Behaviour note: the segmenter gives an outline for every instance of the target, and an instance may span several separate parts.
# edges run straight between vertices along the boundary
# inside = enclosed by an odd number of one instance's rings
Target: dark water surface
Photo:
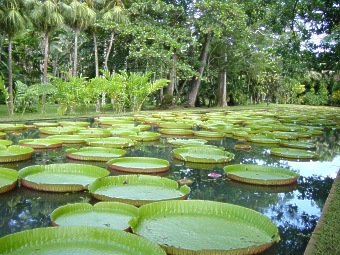
[[[209,144],[218,145],[235,154],[235,159],[229,164],[250,163],[282,167],[292,170],[300,174],[297,184],[279,187],[268,187],[245,184],[233,181],[225,178],[222,164],[218,165],[209,164],[205,165],[196,165],[173,159],[171,152],[173,147],[166,145],[166,137],[162,137],[160,141],[139,144],[133,148],[127,150],[127,156],[142,156],[162,158],[171,162],[171,169],[165,176],[175,180],[186,178],[193,180],[189,199],[203,199],[231,203],[253,209],[267,216],[277,224],[280,233],[281,241],[262,254],[270,254],[281,255],[293,254],[297,255],[303,253],[319,218],[332,184],[340,165],[340,149],[339,134],[337,129],[328,128],[324,135],[308,140],[317,143],[316,151],[320,156],[320,160],[297,161],[278,158],[270,155],[270,146],[250,143],[252,150],[248,151],[235,150],[234,145],[240,142],[232,138],[227,138],[219,140],[210,140]],[[96,202],[87,192],[67,193],[53,193],[36,191],[23,187],[19,187],[14,190],[0,195],[0,237],[12,233],[28,229],[51,226],[50,213],[59,206],[76,202]],[[48,150],[36,152],[31,160],[22,162],[0,164],[0,166],[19,170],[26,166],[37,164],[47,164],[67,162],[77,162],[65,159],[65,149],[71,146],[65,146],[60,150]],[[9,138],[16,144],[19,140],[26,138],[36,138],[40,136],[38,129],[32,129],[26,131],[7,134]],[[212,172],[220,173],[222,177],[214,179],[207,175]],[[106,163],[88,163],[97,165],[106,168]],[[154,127],[152,131],[158,131]]]

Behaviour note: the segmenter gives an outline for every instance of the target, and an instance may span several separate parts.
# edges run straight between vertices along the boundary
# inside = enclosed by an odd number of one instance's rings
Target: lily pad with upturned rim
[[[298,179],[299,175],[289,170],[283,168],[268,166],[249,164],[239,164],[235,165],[231,165],[224,167],[224,171],[230,179],[238,181],[252,184],[265,185],[287,185],[295,183]]]
[[[174,129],[170,128],[161,128],[160,130],[159,128],[159,132],[162,134],[171,135],[177,135],[182,136],[189,135],[187,136],[192,135],[193,135],[194,131],[189,129],[178,129],[172,128]]]
[[[18,123],[19,124],[15,123],[11,124],[12,123],[2,123],[4,124],[0,124],[0,131],[15,131],[20,130],[27,129],[26,125]]]
[[[89,146],[100,147],[119,148],[124,148],[131,147],[135,146],[136,143],[137,142],[131,139],[120,137],[109,137],[107,138],[90,138],[86,140],[86,142]]]
[[[18,175],[18,171],[8,168],[0,167],[0,194],[3,193],[7,192],[13,189],[17,186]]]
[[[71,148],[66,150],[66,157],[77,160],[92,161],[107,161],[114,158],[124,156],[126,153],[126,151],[122,149],[113,148],[97,147],[84,147],[79,149]]]
[[[50,135],[52,136],[48,136],[47,139],[53,139],[58,140],[63,142],[61,143],[68,144],[81,144],[85,143],[88,138],[84,135]]]
[[[185,139],[177,138],[173,138],[171,139],[167,139],[167,143],[175,146],[192,145],[202,145],[208,143],[208,141],[204,139]]]
[[[224,151],[219,148],[214,148],[202,145],[203,146],[185,146],[178,148],[177,148],[172,151],[174,158],[190,162],[203,163],[223,163],[231,161],[234,157],[234,154],[230,153],[231,152]]]
[[[131,204],[137,206],[141,206],[148,203],[164,200],[179,199],[186,199],[190,191],[189,186],[182,186],[179,188],[177,182],[164,177],[144,175],[122,175],[118,176],[111,176],[98,179],[89,185],[88,189],[93,197],[99,200],[121,202]]]
[[[312,143],[308,142],[298,141],[281,141],[280,145],[284,147],[287,147],[299,149],[312,150],[316,149],[316,145]]]
[[[55,127],[59,126],[59,123],[55,122],[34,122],[33,125],[38,128],[45,127]]]
[[[19,141],[19,145],[29,147],[36,149],[52,149],[61,148],[63,143],[61,141],[54,139],[44,139],[38,138],[36,139],[27,139],[21,140]]]
[[[158,133],[146,131],[142,131],[144,132],[139,132],[135,134],[121,134],[121,137],[125,137],[130,139],[143,142],[146,141],[155,141],[160,140],[161,135]]]
[[[13,144],[14,143],[10,140],[0,140],[0,145],[7,146],[9,146]]]
[[[177,255],[188,254],[202,255],[211,254],[256,254],[265,250],[280,239],[277,227],[269,218],[253,210],[243,207],[231,204],[218,202],[199,200],[189,200],[187,201],[165,201],[157,202],[142,206],[139,210],[139,217],[133,218],[130,223],[133,232],[161,246],[169,254]]]
[[[101,227],[128,231],[129,227],[128,223],[131,218],[138,216],[138,210],[135,206],[123,203],[113,202],[99,202],[94,205],[87,203],[79,203],[69,204],[61,206],[54,210],[51,214],[52,226],[86,226]]]
[[[94,138],[101,137],[111,137],[112,135],[110,131],[105,129],[97,128],[89,128],[87,129],[81,129],[76,133],[79,135],[83,135],[87,137],[87,138],[96,137]]]
[[[81,164],[65,163],[63,164],[37,165],[29,166],[19,170],[19,177],[23,186],[33,189],[46,191],[57,192],[64,192],[79,191],[86,190],[88,185],[92,182],[98,178],[104,177],[109,175],[109,171],[100,167],[89,165]]]
[[[213,138],[220,139],[225,138],[225,134],[221,132],[213,131],[195,131],[194,134],[194,136],[202,137],[207,138]]]
[[[98,227],[78,226],[62,226],[58,227],[54,227],[40,228],[18,232],[0,238],[0,254],[5,255],[23,254],[27,255],[44,254],[57,254],[82,255],[86,254],[97,255],[114,255],[118,254],[141,255],[166,255],[165,251],[155,244],[144,238],[123,231],[112,229],[107,229]]]
[[[114,170],[125,171],[123,172],[142,173],[148,173],[165,172],[169,170],[170,164],[167,160],[160,159],[156,158],[144,157],[123,157],[125,158],[120,158],[109,160],[107,163],[108,167]]]
[[[0,132],[0,139],[5,139],[6,137],[6,133],[4,132]]]
[[[79,131],[79,127],[71,126],[64,127],[60,126],[55,126],[57,127],[43,127],[39,128],[40,133],[42,134],[53,135],[62,135],[73,134]]]
[[[301,149],[287,148],[272,148],[270,152],[272,155],[286,158],[301,159],[314,159],[318,158],[318,154],[314,152]]]
[[[4,163],[11,162],[23,161],[32,158],[32,157],[34,150],[33,148],[29,148],[24,146],[16,145],[12,145],[8,147],[4,146],[0,146],[0,162]]]
[[[69,126],[82,127],[86,127],[90,126],[90,123],[89,122],[79,121],[61,121],[59,122],[60,126],[65,126],[63,127]]]

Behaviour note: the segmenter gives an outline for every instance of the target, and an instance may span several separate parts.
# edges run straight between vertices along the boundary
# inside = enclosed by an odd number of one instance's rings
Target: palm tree
[[[13,83],[12,60],[12,44],[14,36],[26,28],[26,21],[24,15],[27,8],[33,2],[29,0],[27,1],[22,0],[14,1],[5,0],[1,1],[0,10],[0,30],[6,34],[7,34],[8,44],[8,88],[9,98],[8,104],[9,114],[13,115],[14,111],[14,107],[13,100],[14,102],[13,89]]]
[[[53,31],[64,23],[64,18],[59,12],[58,4],[51,0],[47,0],[43,2],[38,2],[31,14],[31,17],[35,28],[40,31],[44,34],[44,61],[43,72],[42,83],[45,84],[47,83],[48,55],[49,45],[49,36]],[[43,95],[42,102],[43,107],[42,108],[42,113],[46,112],[44,107],[46,99],[46,95]]]
[[[82,2],[74,0],[69,5],[62,3],[63,15],[65,19],[67,25],[73,30],[75,34],[74,41],[74,49],[73,76],[76,77],[77,75],[77,60],[78,50],[77,52],[78,44],[78,35],[80,30],[84,29],[96,21],[96,13],[88,6],[86,2]]]

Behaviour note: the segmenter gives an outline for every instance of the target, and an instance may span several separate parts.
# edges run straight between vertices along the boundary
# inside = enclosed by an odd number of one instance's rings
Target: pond
[[[201,164],[185,162],[175,159],[172,154],[173,147],[166,142],[169,136],[162,135],[160,140],[151,142],[140,142],[134,147],[127,149],[126,156],[137,157],[154,157],[170,161],[170,170],[162,175],[174,180],[189,179],[193,181],[189,198],[194,200],[199,199],[223,202],[235,204],[255,210],[269,217],[277,226],[282,240],[261,254],[303,254],[309,240],[319,218],[324,204],[340,165],[340,148],[339,131],[336,124],[322,126],[323,134],[305,138],[299,140],[307,141],[316,144],[316,152],[320,157],[316,160],[298,160],[272,156],[269,149],[279,146],[275,145],[247,142],[242,138],[229,134],[224,138],[207,139],[209,144],[221,147],[230,152],[235,154],[235,158],[228,164],[251,164],[275,166],[284,168],[297,172],[300,176],[296,184],[281,186],[266,186],[254,185],[233,181],[225,177],[223,167],[227,164]],[[97,201],[86,192],[64,193],[40,192],[20,186],[13,190],[0,195],[0,237],[23,230],[51,226],[50,213],[59,206],[69,203],[82,202],[96,203]],[[64,144],[62,149],[35,151],[31,160],[12,163],[2,163],[0,166],[19,170],[26,166],[33,165],[41,165],[68,162],[77,163],[81,161],[66,159],[65,149],[72,147],[78,148],[84,145],[76,145]],[[42,136],[37,128],[7,133],[7,138],[17,144],[20,140],[28,138],[37,138]],[[235,145],[240,143],[250,145],[252,150],[235,150]],[[98,162],[87,162],[107,169],[106,163]],[[92,127],[101,126],[92,119],[89,121]],[[152,124],[152,132],[158,132],[160,128]],[[117,175],[121,173],[111,171],[111,175]],[[337,115],[331,114],[333,122]],[[199,126],[194,129],[199,130]]]

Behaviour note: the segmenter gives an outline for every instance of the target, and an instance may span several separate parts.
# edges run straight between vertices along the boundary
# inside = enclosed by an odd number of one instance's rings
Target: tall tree
[[[90,8],[86,2],[82,2],[74,0],[68,5],[64,3],[61,5],[62,9],[62,13],[65,19],[66,23],[74,32],[74,45],[73,68],[73,76],[76,77],[77,75],[78,53],[78,35],[81,30],[87,28],[91,24],[93,24],[96,20],[96,13]]]
[[[14,107],[13,103],[14,99],[13,92],[13,81],[12,58],[12,44],[14,36],[20,32],[25,29],[26,25],[25,14],[28,9],[27,8],[32,5],[32,1],[25,1],[21,0],[13,1],[5,0],[1,1],[0,10],[1,17],[0,18],[0,30],[7,34],[8,44],[8,84],[9,100],[8,105],[10,115],[13,115],[14,111]]]
[[[44,36],[44,59],[43,70],[42,83],[45,84],[47,83],[48,57],[49,59],[49,37],[52,32],[59,27],[64,23],[64,17],[60,14],[59,9],[57,3],[51,0],[47,0],[42,2],[39,1],[33,10],[31,16],[34,26],[37,30],[42,32]],[[42,113],[45,113],[45,107],[46,95],[43,95],[42,102],[43,107],[42,108]]]

